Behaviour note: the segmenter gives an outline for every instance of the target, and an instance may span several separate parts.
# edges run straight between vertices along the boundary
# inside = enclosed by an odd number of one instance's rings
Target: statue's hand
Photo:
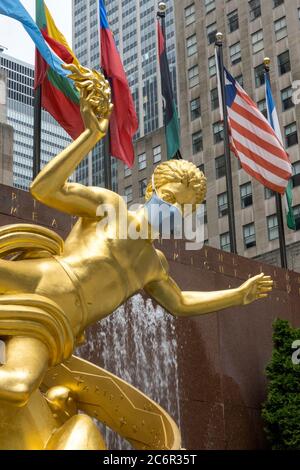
[[[273,288],[273,282],[270,276],[265,276],[263,273],[251,278],[244,283],[238,288],[242,300],[241,305],[247,305],[259,299],[266,298]]]
[[[109,83],[105,78],[104,75],[97,71],[88,69],[74,64],[66,64],[62,67],[72,72],[69,76],[75,83],[76,88],[80,91],[80,107],[83,120],[86,128],[94,132],[99,132],[103,134],[106,134],[109,124],[109,118],[113,109],[113,106],[111,102],[111,91]]]

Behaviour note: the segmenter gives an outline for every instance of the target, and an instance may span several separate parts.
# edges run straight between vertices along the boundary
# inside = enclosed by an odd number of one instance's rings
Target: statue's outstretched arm
[[[146,292],[163,307],[172,314],[179,317],[185,316],[189,317],[207,314],[224,309],[237,306],[250,304],[256,300],[267,297],[272,289],[273,283],[270,277],[261,274],[248,280],[238,288],[223,291],[207,292],[182,292],[178,286],[172,278],[158,282],[153,282],[145,287]]]
[[[112,109],[109,85],[101,74],[82,68],[78,69],[74,64],[65,67],[74,73],[71,75],[80,91],[80,100],[81,112],[86,129],[76,140],[46,165],[31,185],[30,190],[34,198],[47,205],[69,214],[84,217],[95,217],[98,205],[111,198],[112,193],[104,189],[98,188],[90,188],[80,184],[68,182],[68,178],[72,175],[79,164],[105,135],[109,124],[109,117]]]

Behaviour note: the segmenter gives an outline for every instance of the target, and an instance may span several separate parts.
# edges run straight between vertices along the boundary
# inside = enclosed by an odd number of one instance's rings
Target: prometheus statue
[[[86,327],[109,315],[119,306],[141,289],[173,315],[183,317],[203,315],[230,307],[247,304],[267,296],[272,289],[272,279],[262,274],[250,279],[237,289],[217,292],[182,292],[169,275],[166,257],[154,247],[151,226],[152,221],[147,218],[148,211],[143,207],[136,212],[129,212],[125,202],[118,194],[98,187],[88,187],[68,181],[78,165],[106,134],[112,109],[109,84],[101,74],[69,65],[70,75],[81,93],[81,110],[86,128],[82,135],[45,167],[31,185],[31,193],[34,198],[51,207],[79,218],[65,243],[52,231],[33,225],[11,225],[0,229],[0,338],[5,344],[5,362],[0,367],[0,449],[105,449],[105,442],[92,418],[102,421],[129,441],[137,449],[179,449],[181,445],[179,429],[165,411],[136,389],[117,377],[72,355],[75,348],[82,340]],[[196,205],[204,200],[206,191],[206,178],[193,164],[185,161],[169,161],[158,166],[146,194],[148,205],[156,201],[166,200],[169,207],[178,211],[186,204]],[[125,211],[128,223],[138,229],[146,224],[150,236],[138,239],[112,237],[114,225],[101,225],[100,205],[111,205],[117,213]]]

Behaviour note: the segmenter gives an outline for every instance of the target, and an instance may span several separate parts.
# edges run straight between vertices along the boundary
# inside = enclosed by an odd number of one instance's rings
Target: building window
[[[291,70],[291,66],[290,59],[289,51],[285,51],[285,52],[279,55],[278,58],[278,63],[279,75],[282,75],[290,71]]]
[[[210,13],[212,11],[216,8],[215,4],[215,0],[204,0],[205,7],[206,11],[206,13]]]
[[[199,171],[203,173],[204,175],[205,173],[205,168],[204,164],[200,164],[198,167]]]
[[[194,34],[186,39],[187,53],[188,57],[190,57],[195,54],[197,53],[197,39],[196,34]]]
[[[209,45],[215,43],[217,30],[217,23],[215,22],[207,26],[207,33],[208,43]]]
[[[196,18],[195,17],[196,12],[195,8],[195,4],[194,3],[192,4],[186,8],[185,9],[185,22],[186,26],[189,26],[190,24],[194,23]]]
[[[278,219],[277,215],[274,215],[267,217],[267,219],[268,235],[269,241],[273,241],[278,239],[279,238],[279,234]]]
[[[278,20],[274,22],[275,36],[277,41],[279,41],[287,36],[287,26],[286,17],[283,17]]]
[[[199,72],[198,65],[196,65],[188,70],[188,76],[189,84],[189,88],[192,88],[199,84]]]
[[[249,249],[256,246],[256,240],[255,227],[254,222],[243,227],[244,241],[244,243],[245,249]]]
[[[193,154],[196,154],[202,151],[203,149],[203,144],[202,131],[198,131],[192,135],[192,144]]]
[[[220,246],[221,250],[228,252],[232,251],[231,250],[230,234],[228,231],[227,233],[221,234],[220,237]]]
[[[260,100],[257,104],[258,108],[262,114],[263,114],[266,119],[268,119],[268,112],[267,108],[266,99],[262,99],[264,100]]]
[[[225,156],[223,155],[221,156],[216,158],[215,161],[216,175],[216,179],[219,179],[225,176],[226,176],[226,165]]]
[[[193,121],[196,119],[200,118],[201,114],[201,111],[200,98],[197,98],[190,101],[190,111],[191,121]]]
[[[250,182],[240,186],[241,204],[242,209],[244,209],[248,207],[253,205],[253,204],[252,183]]]
[[[265,187],[265,199],[268,200],[275,196],[275,192],[274,191],[270,189]]]
[[[160,145],[153,148],[153,163],[156,164],[160,162],[161,162],[162,155],[161,152],[161,147]]]
[[[241,63],[241,47],[240,42],[237,42],[237,43],[231,46],[230,49],[230,54],[231,64],[234,65],[239,63],[240,61]]]
[[[215,56],[213,56],[208,59],[209,76],[210,77],[212,77],[216,75],[216,61]]]
[[[235,78],[235,79],[242,88],[244,87],[244,84],[243,75],[240,75]]]
[[[132,186],[129,186],[125,188],[125,196],[127,203],[128,203],[132,202],[133,198],[133,190]]]
[[[289,87],[281,91],[282,108],[284,112],[285,111],[293,107],[294,107],[293,96],[293,91],[292,87]]]
[[[292,176],[293,187],[297,187],[300,186],[300,161],[298,161],[292,164],[293,178]]]
[[[222,122],[221,121],[214,124],[213,127],[214,140],[215,144],[222,142],[224,139],[224,126]]]
[[[294,219],[295,217],[296,230],[300,230],[300,205],[293,207]]]
[[[229,33],[231,33],[239,29],[239,21],[238,10],[234,10],[229,14],[227,15],[228,21],[228,27]]]
[[[284,3],[284,0],[273,0],[273,8],[275,8],[279,6]]]
[[[250,20],[253,21],[259,17],[261,16],[261,1],[259,0],[251,0],[249,1],[250,15]]]
[[[131,168],[126,165],[125,164],[124,171],[124,176],[125,178],[130,176],[132,175],[132,171]]]
[[[211,109],[214,110],[218,109],[219,107],[219,101],[218,92],[218,88],[213,88],[210,93],[211,97]]]
[[[142,179],[144,180],[139,181],[139,195],[140,197],[144,197],[146,193],[147,185],[147,179]]]
[[[263,50],[264,48],[263,34],[263,30],[260,30],[251,35],[252,41],[252,48],[253,54],[257,53]]]
[[[296,122],[293,123],[285,127],[286,146],[289,147],[298,144],[298,137],[297,126]]]
[[[218,195],[218,210],[219,218],[222,218],[228,215],[228,197],[227,192]]]
[[[264,64],[261,64],[254,69],[255,71],[255,84],[256,88],[257,88],[265,84],[265,68]]]
[[[146,168],[147,164],[146,157],[146,153],[144,153],[138,156],[138,169],[140,170],[144,170]]]

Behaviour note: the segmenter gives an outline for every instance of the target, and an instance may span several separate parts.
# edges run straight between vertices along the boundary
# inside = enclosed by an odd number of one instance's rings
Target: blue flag
[[[0,0],[0,14],[10,17],[20,22],[35,44],[36,48],[37,48],[44,59],[47,63],[55,72],[64,77],[67,77],[69,75],[69,71],[63,69],[62,66],[64,63],[52,50],[46,42],[40,30],[30,15],[19,0]]]
[[[267,73],[265,78],[266,88],[266,101],[268,114],[268,118],[269,122],[274,130],[278,139],[284,147],[281,131],[277,112],[275,104],[272,93],[270,81]],[[286,200],[287,226],[292,230],[296,230],[296,224],[293,209],[293,192],[292,181],[290,180],[287,186],[286,193],[285,192]]]

